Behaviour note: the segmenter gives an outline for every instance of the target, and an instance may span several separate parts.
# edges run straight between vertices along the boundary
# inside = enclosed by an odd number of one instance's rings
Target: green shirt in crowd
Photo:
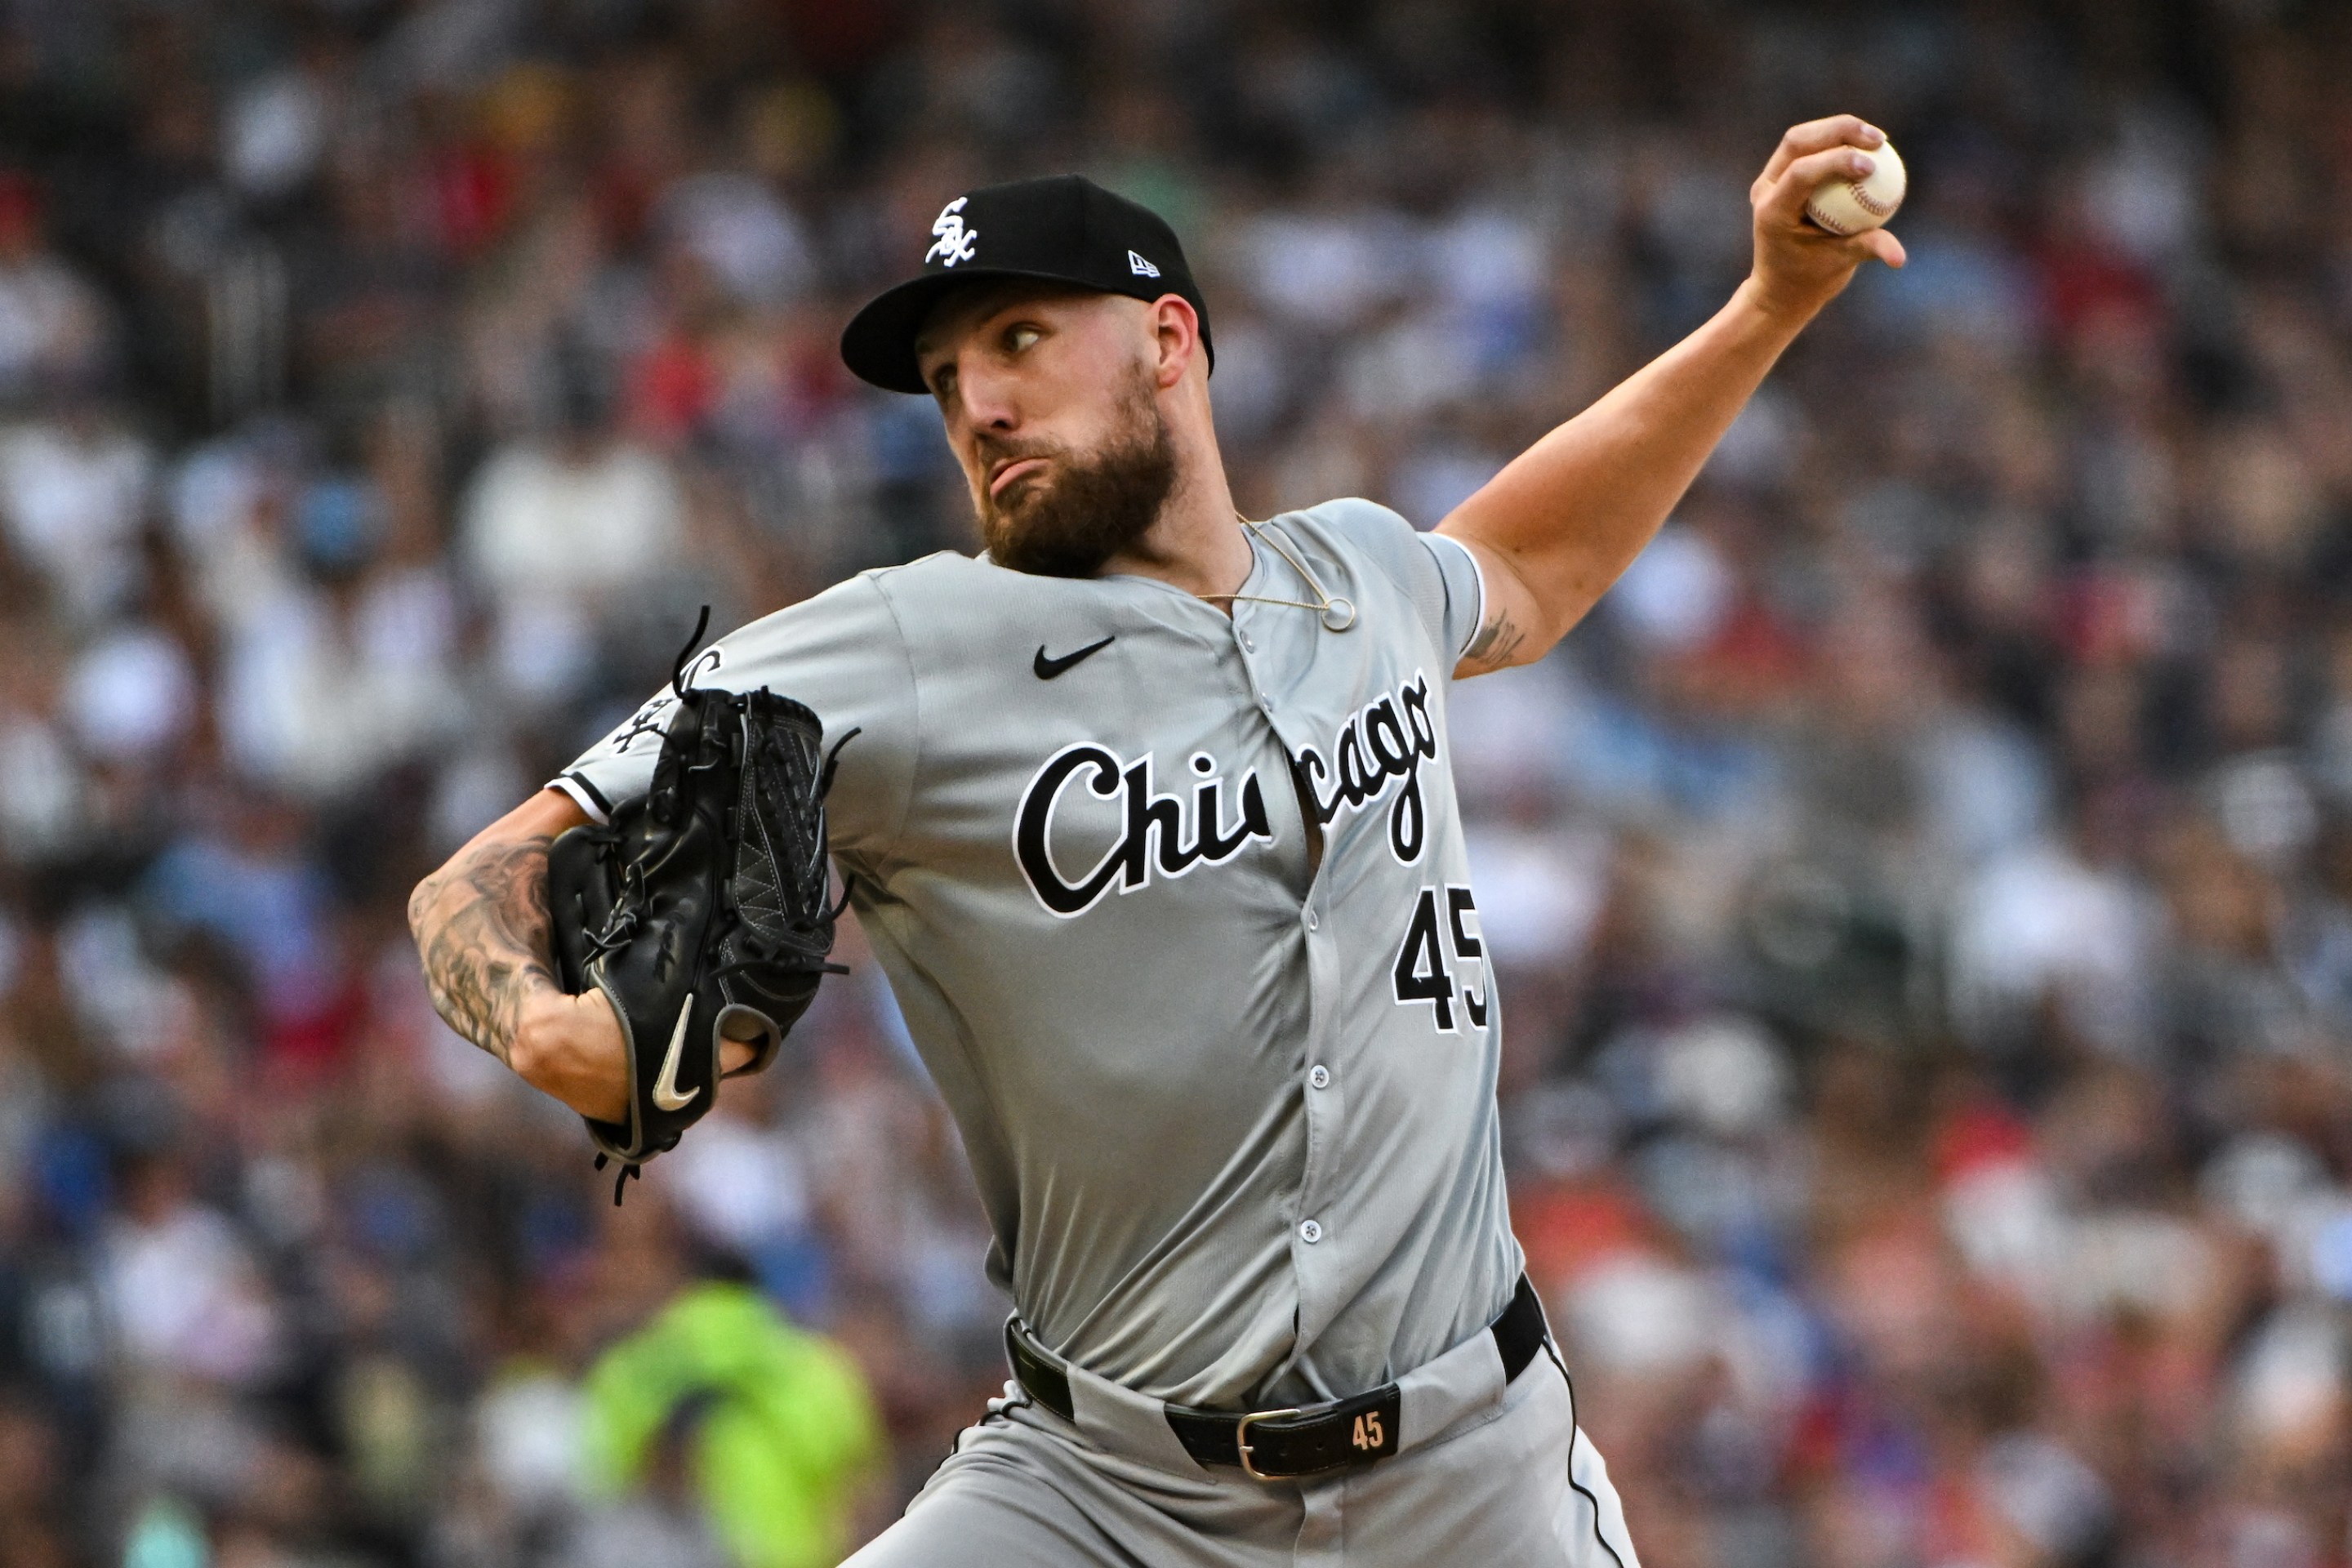
[[[884,1455],[882,1433],[864,1378],[845,1351],[822,1337],[794,1328],[754,1289],[740,1284],[709,1283],[689,1288],[643,1329],[604,1352],[588,1374],[586,1453],[592,1481],[615,1490],[635,1481],[652,1447],[684,1402],[699,1401],[701,1419],[692,1455],[694,1472],[715,1531],[742,1568],[821,1568],[845,1556],[856,1489]]]

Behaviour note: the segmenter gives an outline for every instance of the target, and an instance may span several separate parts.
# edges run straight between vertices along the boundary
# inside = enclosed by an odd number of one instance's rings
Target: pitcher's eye
[[[1007,329],[1004,341],[1008,351],[1017,353],[1024,351],[1042,339],[1043,333],[1039,328],[1026,324],[1016,324]]]

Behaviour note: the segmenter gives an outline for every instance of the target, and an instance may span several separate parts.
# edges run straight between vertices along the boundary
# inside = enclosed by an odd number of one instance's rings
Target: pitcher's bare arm
[[[1482,567],[1488,598],[1480,631],[1465,653],[1459,674],[1479,674],[1538,659],[1581,619],[1653,538],[1736,416],[1798,333],[1848,284],[1860,262],[1873,258],[1897,268],[1906,260],[1901,242],[1885,228],[1838,237],[1804,218],[1807,197],[1825,179],[1867,174],[1868,149],[1885,144],[1882,132],[1843,114],[1789,130],[1752,187],[1754,268],[1729,300],[1709,321],[1524,452],[1441,522],[1437,530],[1468,545]]]

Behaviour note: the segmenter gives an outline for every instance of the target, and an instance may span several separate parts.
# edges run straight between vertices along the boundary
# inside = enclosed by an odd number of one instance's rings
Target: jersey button
[[[1314,910],[1310,909],[1306,911],[1305,921],[1307,928],[1310,932],[1318,930],[1319,921],[1317,913]]]
[[[1251,636],[1245,632],[1241,632],[1238,637],[1239,643],[1244,652],[1254,653],[1255,648]]]
[[[1273,700],[1269,695],[1261,693],[1258,698],[1258,704],[1263,710],[1270,716],[1275,710]]]
[[[1318,1089],[1327,1089],[1331,1080],[1331,1076],[1327,1067],[1318,1063],[1311,1069],[1308,1076],[1308,1080],[1312,1088]]]
[[[1298,1234],[1303,1242],[1311,1245],[1319,1242],[1323,1235],[1323,1229],[1318,1221],[1310,1218],[1302,1221],[1298,1227]]]

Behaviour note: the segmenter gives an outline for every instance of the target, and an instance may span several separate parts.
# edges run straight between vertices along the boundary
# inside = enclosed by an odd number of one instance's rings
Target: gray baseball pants
[[[1070,1367],[1075,1422],[1033,1403],[1013,1384],[960,1442],[897,1523],[850,1560],[850,1568],[1422,1568],[1455,1563],[1492,1568],[1639,1568],[1620,1503],[1599,1453],[1576,1425],[1571,1384],[1548,1348],[1506,1389],[1491,1337],[1483,1333],[1402,1380],[1401,1452],[1366,1468],[1304,1480],[1259,1482],[1229,1467],[1201,1467],[1179,1444],[1158,1403]]]

